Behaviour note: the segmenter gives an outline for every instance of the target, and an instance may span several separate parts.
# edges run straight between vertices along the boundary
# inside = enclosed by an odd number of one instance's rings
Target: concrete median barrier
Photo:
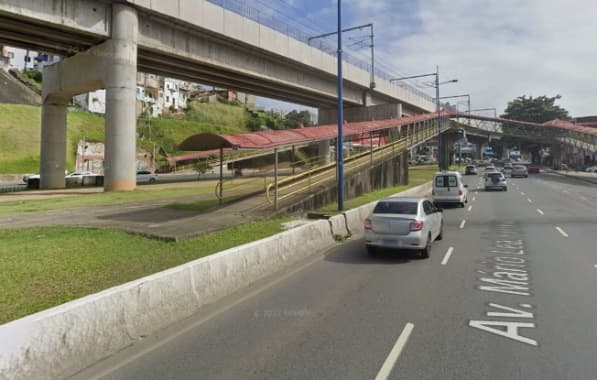
[[[242,289],[263,278],[287,267],[308,256],[331,247],[335,244],[328,221],[319,220],[258,241],[243,245],[79,299],[0,326],[0,380],[30,379],[57,379],[71,375],[135,342],[143,337],[190,316],[204,306]]]

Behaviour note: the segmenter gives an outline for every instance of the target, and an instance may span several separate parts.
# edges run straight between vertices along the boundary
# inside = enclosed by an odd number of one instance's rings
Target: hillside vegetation
[[[40,143],[41,135],[41,108],[37,106],[10,104],[0,104],[0,173],[5,174],[39,172]],[[67,118],[67,168],[72,169],[74,165],[76,141],[85,136],[91,140],[103,140],[104,118],[83,111],[69,111]]]

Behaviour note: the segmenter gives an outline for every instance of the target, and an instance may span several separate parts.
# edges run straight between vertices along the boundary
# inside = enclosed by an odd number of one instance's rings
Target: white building
[[[164,84],[163,88],[164,98],[164,104],[163,102],[164,109],[174,110],[185,109],[187,106],[188,97],[191,87],[189,83],[184,81],[179,80],[170,78],[164,78]]]

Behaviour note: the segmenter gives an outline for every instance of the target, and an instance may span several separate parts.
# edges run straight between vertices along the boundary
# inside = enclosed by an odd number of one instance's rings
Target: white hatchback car
[[[423,198],[389,197],[381,200],[377,203],[369,217],[364,221],[365,237],[365,243],[369,253],[375,252],[376,248],[382,248],[412,250],[418,250],[423,258],[428,258],[431,252],[431,245],[434,240],[441,240],[443,236],[443,216],[442,209],[435,207],[429,199]]]
[[[446,172],[439,172],[434,175],[432,186],[432,197],[434,204],[457,204],[463,208],[468,201],[468,185],[464,184],[462,176],[460,172],[452,171]]]
[[[506,178],[503,173],[495,171],[496,172],[490,172],[485,175],[485,190],[498,190],[507,191],[507,183]]]

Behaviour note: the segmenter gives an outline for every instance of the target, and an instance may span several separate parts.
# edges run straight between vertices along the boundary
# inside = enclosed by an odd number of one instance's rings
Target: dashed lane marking
[[[527,198],[527,200],[529,203],[533,203],[533,201],[529,198]]]
[[[472,209],[472,205],[470,205],[467,210],[470,212]]]
[[[568,236],[568,235],[563,229],[558,226],[555,227],[558,232],[563,236],[567,238]]]
[[[454,248],[450,246],[446,253],[441,263],[441,265],[446,265],[452,254],[454,250]]]
[[[460,225],[460,229],[463,229],[466,223],[466,220],[462,220],[461,224]]]
[[[402,332],[398,338],[395,344],[390,353],[383,364],[380,370],[374,380],[386,380],[389,376],[410,336],[411,333],[414,328],[414,324],[409,322],[405,326]]]
[[[537,209],[537,212],[542,215],[544,215],[544,213],[541,209]]]

